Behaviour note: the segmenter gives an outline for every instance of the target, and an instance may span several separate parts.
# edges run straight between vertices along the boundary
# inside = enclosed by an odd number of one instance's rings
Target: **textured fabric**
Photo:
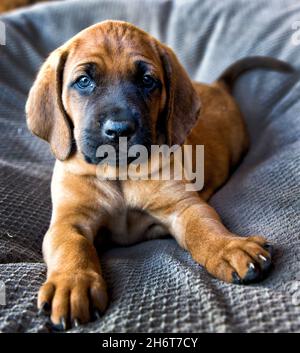
[[[211,200],[229,229],[242,235],[262,234],[275,244],[275,269],[269,278],[262,283],[249,286],[230,285],[213,278],[171,239],[150,241],[126,248],[115,248],[106,252],[101,259],[110,294],[111,304],[102,319],[71,331],[94,332],[274,332],[300,331],[300,279],[299,275],[300,213],[300,85],[297,77],[258,70],[244,75],[236,84],[235,93],[249,127],[252,145],[248,155],[229,181]],[[298,69],[300,65],[300,47],[294,46],[291,40],[293,22],[300,19],[300,5],[294,1],[233,0],[171,1],[106,1],[86,0],[36,5],[32,8],[12,13],[0,18],[6,25],[7,46],[0,46],[0,280],[6,284],[6,306],[0,305],[0,329],[4,332],[46,332],[45,319],[36,316],[36,293],[45,278],[46,267],[42,260],[41,250],[42,238],[49,224],[51,212],[50,187],[51,172],[54,161],[47,144],[32,136],[26,129],[24,111],[26,96],[39,66],[48,53],[85,27],[107,18],[126,20],[136,24],[168,44],[173,48],[191,76],[199,81],[210,82],[226,67],[239,58],[250,55],[269,55],[289,61]]]

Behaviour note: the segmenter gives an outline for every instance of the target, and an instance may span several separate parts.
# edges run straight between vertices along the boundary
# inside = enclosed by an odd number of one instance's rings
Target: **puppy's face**
[[[199,99],[188,76],[172,51],[151,36],[129,23],[116,21],[106,21],[93,26],[81,32],[51,54],[42,67],[30,92],[26,107],[28,126],[35,134],[49,142],[56,157],[61,160],[67,159],[74,149],[80,152],[79,156],[89,163],[96,164],[102,160],[96,156],[98,147],[109,144],[119,154],[119,138],[127,138],[127,147],[139,144],[149,149],[152,144],[168,143],[170,145],[183,143],[186,136],[197,120],[200,106]]]
[[[113,146],[118,154],[119,137],[127,137],[127,147],[138,144],[150,149],[151,144],[157,143],[157,124],[162,113],[166,102],[166,93],[164,73],[162,63],[153,43],[146,35],[136,30],[113,26],[108,26],[89,31],[75,40],[65,65],[63,80],[63,105],[74,126],[74,135],[77,147],[87,162],[95,164],[101,160],[96,155],[97,147],[104,145]]]

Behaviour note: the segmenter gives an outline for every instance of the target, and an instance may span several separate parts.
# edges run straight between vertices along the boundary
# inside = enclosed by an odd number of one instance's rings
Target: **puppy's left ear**
[[[171,145],[177,144],[182,145],[187,136],[195,124],[198,118],[201,104],[200,99],[187,73],[183,67],[179,62],[173,51],[168,47],[160,43],[159,48],[160,54],[164,69],[167,98],[166,106],[164,114],[166,120],[165,125],[167,129],[168,139],[168,144]]]

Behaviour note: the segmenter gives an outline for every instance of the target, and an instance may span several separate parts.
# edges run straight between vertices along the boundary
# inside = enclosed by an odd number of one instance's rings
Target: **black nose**
[[[105,137],[106,138],[112,141],[118,141],[119,137],[131,137],[134,133],[136,129],[136,126],[134,121],[130,120],[114,120],[110,119],[105,122],[103,126],[103,133]]]

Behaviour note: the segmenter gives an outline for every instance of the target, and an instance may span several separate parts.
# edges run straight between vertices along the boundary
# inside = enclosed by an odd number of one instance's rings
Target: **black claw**
[[[72,326],[76,328],[80,326],[80,320],[76,318],[74,320],[73,318]]]
[[[272,257],[274,250],[273,245],[269,243],[265,243],[263,246],[264,249],[269,252],[269,253]]]
[[[60,321],[64,331],[67,329],[67,325],[66,320],[65,318],[61,318],[61,321]]]
[[[258,258],[260,259],[259,264],[257,263],[250,263],[248,266],[248,270],[246,274],[243,278],[240,278],[236,272],[232,272],[232,283],[237,284],[246,284],[255,283],[265,279],[272,269],[273,267],[271,257],[273,253],[273,246],[269,243],[265,243],[262,247],[267,251],[269,252],[270,256],[270,257],[263,256],[262,254],[258,254]]]
[[[263,247],[270,255],[270,257],[268,257],[267,256],[266,261],[263,261],[262,266],[262,270],[263,274],[262,277],[264,278],[269,274],[273,267],[272,259],[271,259],[274,253],[274,249],[273,245],[269,243],[265,243],[263,246]]]
[[[235,284],[242,284],[242,280],[241,279],[237,273],[238,272],[233,272],[232,275],[232,283]]]
[[[55,332],[59,332],[66,331],[67,327],[66,320],[65,318],[61,318],[60,323],[58,324],[53,324],[51,321],[48,325],[50,326],[51,330]]]
[[[261,274],[259,270],[253,263],[249,264],[248,271],[243,279],[243,284],[247,284],[256,282],[260,280],[261,276]]]
[[[266,258],[266,261],[262,261],[261,263],[262,271],[265,273],[269,272],[271,268],[272,264],[272,262],[270,258]]]
[[[272,259],[268,259],[268,260],[264,266],[263,265],[262,275],[261,279],[263,280],[264,279],[269,275],[272,270],[274,266],[271,260]]]
[[[47,302],[43,302],[38,312],[39,317],[40,316],[45,315],[49,315],[51,307],[49,303]]]
[[[96,308],[95,310],[94,308],[93,315],[93,316],[95,320],[99,320],[101,318],[101,314],[100,310]]]
[[[62,328],[61,324],[53,324],[51,321],[46,324],[52,332],[62,332],[63,330],[63,326]]]

